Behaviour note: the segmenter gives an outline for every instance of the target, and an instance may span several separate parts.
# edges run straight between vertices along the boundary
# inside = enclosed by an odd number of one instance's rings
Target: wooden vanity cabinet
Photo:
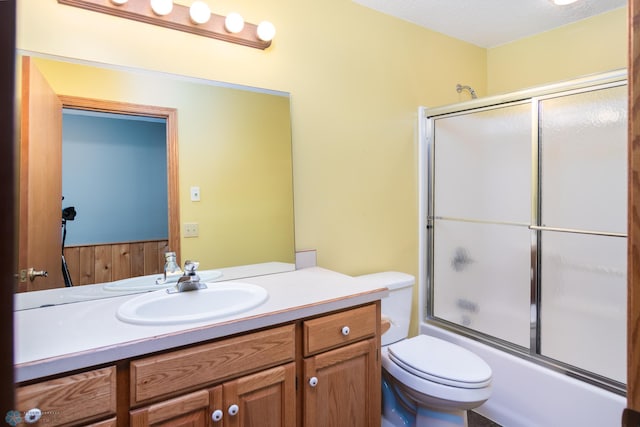
[[[380,426],[381,419],[381,380],[379,320],[379,305],[369,305],[303,322],[304,372],[303,397],[303,417],[304,427],[367,427]]]
[[[380,303],[366,305],[217,340],[128,360],[117,361],[116,365],[17,387],[18,410],[23,411],[38,407],[48,415],[38,424],[55,426],[132,427],[200,427],[344,427],[380,427]]]

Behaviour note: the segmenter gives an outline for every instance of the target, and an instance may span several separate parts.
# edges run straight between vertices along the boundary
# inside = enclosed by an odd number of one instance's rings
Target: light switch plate
[[[190,189],[191,201],[200,201],[200,190],[199,186],[192,186]]]

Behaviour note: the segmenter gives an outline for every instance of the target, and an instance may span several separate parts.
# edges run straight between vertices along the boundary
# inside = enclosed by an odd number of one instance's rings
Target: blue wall
[[[77,212],[76,220],[67,222],[66,246],[73,245],[124,242],[142,240],[166,239],[168,234],[166,134],[166,121],[135,120],[130,116],[105,115],[100,116],[81,114],[65,110],[63,117],[62,184],[63,196],[62,207],[74,206]]]

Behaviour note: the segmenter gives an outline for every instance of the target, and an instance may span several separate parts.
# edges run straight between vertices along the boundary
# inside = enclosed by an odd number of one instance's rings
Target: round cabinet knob
[[[37,408],[34,408],[27,411],[24,416],[24,421],[29,424],[35,423],[39,421],[42,415],[42,414],[41,410]]]
[[[309,380],[309,385],[312,387],[316,387],[318,383],[318,378],[316,377],[311,377]]]
[[[238,414],[239,410],[239,409],[238,405],[234,404],[230,406],[229,405],[228,411],[229,415],[234,416]]]
[[[223,416],[223,414],[222,410],[218,409],[213,412],[211,417],[214,423],[222,420]]]
[[[350,328],[348,326],[344,326],[341,331],[343,335],[344,336],[348,336],[350,332]]]

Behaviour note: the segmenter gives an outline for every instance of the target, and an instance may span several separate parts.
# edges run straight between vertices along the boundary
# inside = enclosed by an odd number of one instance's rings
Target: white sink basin
[[[149,291],[169,288],[175,285],[180,276],[170,276],[165,283],[157,284],[155,280],[162,279],[162,275],[156,274],[152,275],[142,276],[120,280],[108,283],[103,286],[103,289],[107,291],[123,292],[142,291]],[[213,281],[223,276],[222,271],[216,270],[204,270],[197,272],[201,282],[206,282]]]
[[[266,301],[268,294],[264,288],[251,284],[239,282],[225,282],[223,283],[209,283],[207,289],[176,293],[168,293],[164,291],[158,291],[144,294],[128,300],[119,307],[116,314],[117,318],[124,322],[145,325],[170,325],[204,321],[240,313],[250,310]]]

